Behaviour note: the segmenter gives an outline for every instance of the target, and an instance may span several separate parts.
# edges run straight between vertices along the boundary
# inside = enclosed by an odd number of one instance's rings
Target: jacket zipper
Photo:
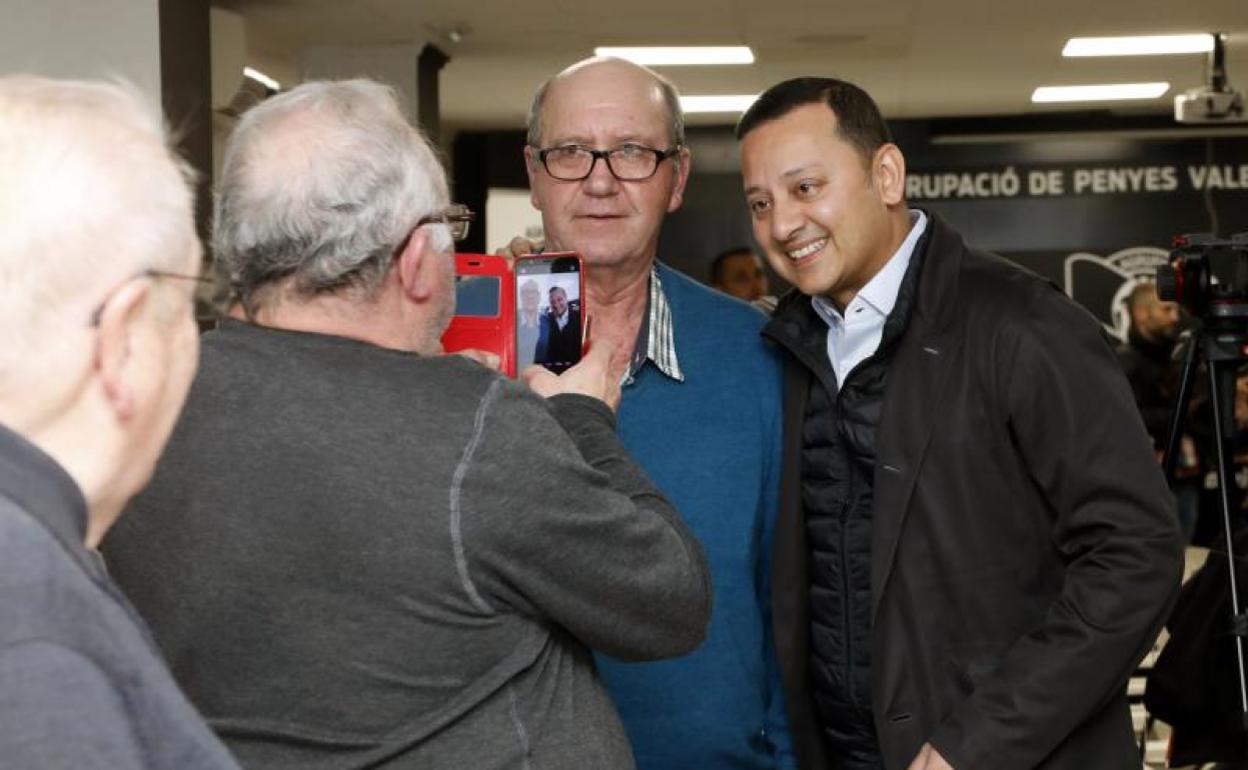
[[[845,681],[849,696],[849,701],[852,708],[857,710],[858,706],[857,694],[853,682],[853,659],[854,649],[851,604],[853,600],[849,574],[848,539],[849,519],[855,492],[856,474],[851,472],[847,497],[842,506],[840,537],[840,554],[843,600],[843,624],[846,656],[844,665]]]

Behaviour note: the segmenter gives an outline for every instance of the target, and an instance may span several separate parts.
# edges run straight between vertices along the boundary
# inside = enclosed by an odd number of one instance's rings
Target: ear
[[[541,162],[537,155],[537,150],[527,144],[524,148],[524,155],[527,175],[529,184],[531,205],[540,212],[541,205],[537,196],[535,183],[537,174],[539,173]]]
[[[127,421],[134,415],[137,405],[137,382],[136,349],[139,327],[150,300],[150,281],[133,279],[111,295],[101,308],[95,346],[95,368],[101,382],[105,396],[120,421]]]
[[[672,191],[666,212],[671,213],[679,209],[683,202],[683,194],[690,174],[692,158],[691,150],[687,147],[682,147],[677,156],[673,160],[675,169],[675,177]]]
[[[895,144],[887,143],[876,150],[872,164],[872,176],[881,200],[888,206],[895,206],[904,202],[905,186],[905,159],[899,148]]]
[[[424,228],[416,228],[396,259],[394,268],[405,297],[414,302],[425,303],[438,288],[432,260],[446,257],[432,249],[428,231]]]

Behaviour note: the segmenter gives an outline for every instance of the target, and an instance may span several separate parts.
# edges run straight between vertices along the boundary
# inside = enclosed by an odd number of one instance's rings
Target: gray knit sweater
[[[642,660],[683,654],[700,643],[709,615],[709,581],[701,549],[672,509],[623,451],[613,432],[613,416],[599,401],[566,395],[547,402],[459,357],[423,358],[341,338],[272,330],[228,321],[204,337],[200,369],[175,434],[151,484],[109,536],[104,549],[112,573],[149,623],[179,682],[246,768],[628,768],[634,763],[614,707],[597,679],[586,645],[614,656]]]

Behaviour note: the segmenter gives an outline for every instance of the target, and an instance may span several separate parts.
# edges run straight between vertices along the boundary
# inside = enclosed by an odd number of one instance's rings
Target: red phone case
[[[498,315],[491,317],[454,315],[441,340],[444,350],[449,353],[470,349],[481,350],[499,355],[501,372],[512,379],[517,376],[515,282],[515,275],[507,259],[499,256],[480,254],[455,254],[456,276],[490,276],[498,278]],[[584,299],[584,269],[582,261],[578,274],[579,295],[581,299],[581,316],[582,356],[585,349],[584,335],[588,316]],[[516,260],[574,257],[581,261],[579,254],[572,252],[553,252],[521,257]]]
[[[500,359],[500,371],[512,378],[516,377],[515,334],[514,277],[507,260],[500,256],[477,254],[455,254],[457,276],[493,276],[499,278],[499,313],[497,317],[454,316],[442,338],[443,349],[449,353],[468,349],[477,349],[496,354]]]

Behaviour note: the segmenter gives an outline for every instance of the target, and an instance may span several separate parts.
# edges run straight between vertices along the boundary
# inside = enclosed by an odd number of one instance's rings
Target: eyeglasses
[[[441,212],[423,218],[416,223],[416,228],[431,224],[449,224],[452,239],[457,242],[464,240],[468,235],[471,223],[475,221],[476,215],[465,204],[451,204]]]
[[[213,284],[214,280],[211,276],[203,275],[191,275],[151,269],[147,269],[133,276],[127,281],[142,277],[157,279],[169,279],[191,281],[201,285],[209,286]],[[98,327],[100,322],[104,307],[108,300],[104,299],[93,311],[89,319],[91,327]]]
[[[561,181],[580,181],[590,177],[599,158],[603,159],[614,178],[620,181],[640,181],[653,177],[661,162],[678,154],[681,149],[680,144],[666,151],[638,144],[627,144],[609,150],[597,150],[577,145],[568,145],[539,149],[537,154],[547,172],[554,178]]]

